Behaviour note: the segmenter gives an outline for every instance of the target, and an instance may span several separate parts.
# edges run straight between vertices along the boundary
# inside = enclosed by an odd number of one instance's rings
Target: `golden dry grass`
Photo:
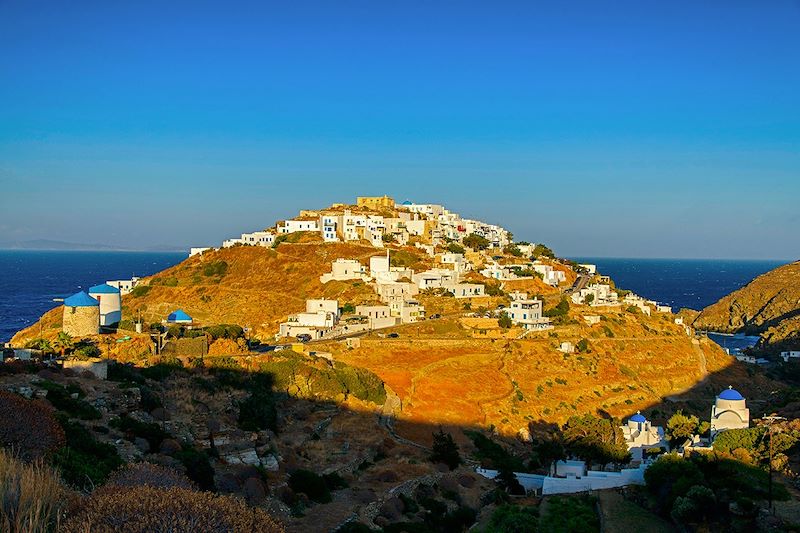
[[[13,457],[6,450],[0,449],[0,531],[11,533],[36,533],[53,531],[60,523],[70,498],[70,493],[62,484],[57,473],[50,467],[38,462],[27,464]]]

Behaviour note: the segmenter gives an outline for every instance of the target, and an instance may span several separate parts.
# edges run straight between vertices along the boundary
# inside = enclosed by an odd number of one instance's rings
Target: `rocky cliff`
[[[703,310],[693,323],[696,328],[730,333],[744,332],[762,335],[761,345],[766,348],[774,348],[787,345],[800,344],[800,262],[794,262],[782,266],[758,277],[750,283]]]

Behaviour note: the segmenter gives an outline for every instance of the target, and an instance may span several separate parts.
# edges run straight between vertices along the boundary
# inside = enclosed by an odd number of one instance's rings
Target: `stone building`
[[[729,386],[729,388],[721,392],[716,399],[714,406],[712,406],[710,426],[710,434],[712,441],[719,432],[729,429],[740,429],[749,427],[749,410],[746,406],[745,398],[736,390]]]
[[[64,300],[62,327],[63,331],[74,337],[81,337],[91,335],[95,335],[99,333],[100,318],[100,306],[98,301],[87,294],[86,292],[80,291]]]
[[[357,197],[357,207],[366,207],[373,210],[379,210],[382,208],[394,208],[396,202],[390,197],[385,195],[381,197]]]

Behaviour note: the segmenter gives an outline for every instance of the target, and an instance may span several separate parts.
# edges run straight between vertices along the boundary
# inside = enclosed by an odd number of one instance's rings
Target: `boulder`
[[[182,447],[178,441],[174,439],[169,438],[162,441],[159,448],[161,453],[168,455],[172,455],[182,450]]]
[[[150,446],[147,440],[138,436],[134,441],[134,446],[143,454],[150,453]]]
[[[266,497],[266,485],[258,477],[251,477],[246,479],[242,487],[245,498],[250,505],[257,505],[264,501]]]

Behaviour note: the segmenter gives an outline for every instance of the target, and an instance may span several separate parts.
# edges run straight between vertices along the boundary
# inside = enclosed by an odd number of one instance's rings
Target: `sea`
[[[108,280],[127,279],[133,276],[148,276],[180,262],[186,257],[186,252],[116,252],[28,251],[0,250],[0,342],[8,342],[15,332],[32,324],[45,312],[59,305],[53,298],[62,298]],[[754,278],[785,262],[770,260],[685,260],[663,259],[599,258],[572,258],[579,262],[596,264],[600,273],[611,276],[619,287],[631,290],[640,295],[672,306],[676,310],[682,307],[701,309],[746,284]],[[739,342],[733,337],[727,337],[720,342],[733,346]],[[743,346],[753,342],[751,338],[742,340]]]
[[[133,276],[148,276],[174,265],[186,258],[186,252],[39,251],[0,250],[0,343],[8,342],[15,332],[32,324],[45,312],[59,305],[53,298],[62,298],[109,280],[129,279]]]

